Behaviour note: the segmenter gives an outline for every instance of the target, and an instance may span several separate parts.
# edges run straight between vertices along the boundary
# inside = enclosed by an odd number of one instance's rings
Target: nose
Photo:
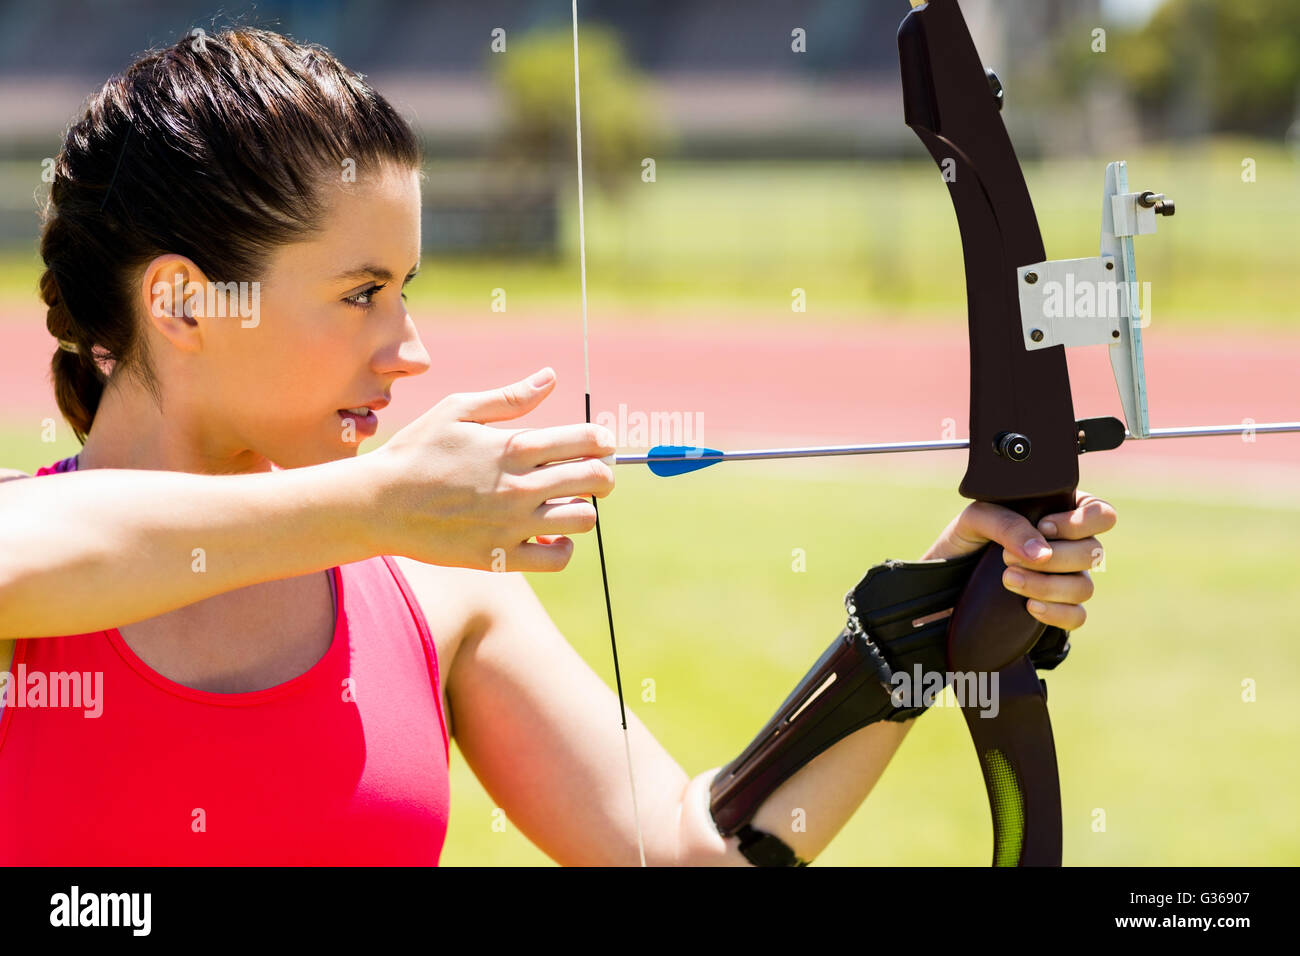
[[[381,367],[377,370],[385,374],[406,375],[417,375],[428,371],[431,366],[430,356],[423,344],[415,324],[409,313],[405,313],[400,338],[394,343],[395,347],[383,350],[382,355],[388,356],[387,360],[381,359],[377,364]]]

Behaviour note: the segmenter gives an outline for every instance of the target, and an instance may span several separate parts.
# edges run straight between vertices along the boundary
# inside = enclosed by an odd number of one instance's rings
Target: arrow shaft
[[[791,459],[885,454],[968,449],[968,439],[863,444],[755,449],[716,452],[703,450],[699,453],[687,453],[675,456],[662,454],[619,454],[613,457],[617,465],[648,464],[653,460],[662,461],[678,460],[706,462]],[[1138,441],[1157,439],[1225,436],[1246,434],[1300,433],[1300,422],[1270,423],[1196,426],[1152,429],[1146,440],[1127,435],[1125,440]]]
[[[882,443],[858,445],[824,446],[742,450],[712,453],[688,454],[677,456],[680,460],[701,461],[784,459],[899,453],[906,452],[966,449],[969,444],[967,439],[960,440]],[[620,454],[615,456],[615,464],[648,464],[653,458],[648,454]],[[659,455],[657,460],[673,460],[673,456]]]
[[[1283,422],[1281,423],[1262,423],[1247,425],[1243,424],[1183,427],[1177,428],[1152,428],[1147,438],[1164,438],[1204,437],[1231,435],[1241,435],[1249,432],[1257,434],[1300,432],[1300,422]],[[1129,434],[1128,439],[1133,440]]]

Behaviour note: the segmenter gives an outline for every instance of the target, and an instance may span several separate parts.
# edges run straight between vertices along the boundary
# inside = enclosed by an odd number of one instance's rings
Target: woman
[[[59,407],[85,447],[77,457],[0,485],[0,513],[10,545],[0,563],[0,663],[23,698],[0,711],[0,864],[436,864],[444,840],[448,810],[447,753],[452,733],[473,770],[522,831],[556,860],[568,864],[635,863],[637,838],[611,692],[565,642],[521,576],[485,570],[561,570],[570,559],[573,535],[594,528],[593,498],[612,490],[611,435],[586,425],[517,431],[487,427],[534,409],[554,388],[551,371],[492,393],[450,396],[370,455],[355,455],[398,380],[430,367],[400,291],[419,266],[419,151],[414,135],[384,100],[324,50],[244,28],[150,53],[99,91],[59,152],[42,246],[47,326],[58,341],[52,367]],[[1081,496],[1076,510],[1033,526],[1006,510],[975,504],[950,524],[928,557],[967,555],[992,539],[1008,550],[1008,582],[1041,621],[1071,629],[1082,624],[1098,534],[1114,524],[1109,505]],[[652,864],[745,864],[733,841],[719,836],[706,806],[711,771],[691,780],[632,714],[628,716],[646,856]],[[829,749],[765,803],[755,822],[788,820],[790,806],[808,807],[808,828],[788,841],[803,859],[813,858],[869,792],[909,725],[872,725]]]

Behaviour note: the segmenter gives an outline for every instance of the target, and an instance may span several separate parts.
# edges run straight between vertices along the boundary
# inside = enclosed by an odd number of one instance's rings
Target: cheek
[[[344,377],[348,345],[342,338],[336,324],[286,312],[273,313],[264,309],[255,326],[244,328],[239,319],[231,319],[211,337],[210,343],[214,366],[220,368],[220,389],[232,407],[258,409],[265,413],[269,405],[291,416],[293,409],[312,407],[314,398],[326,399],[326,395],[339,390],[336,382]]]
[[[279,324],[257,344],[256,354],[250,356],[248,366],[257,377],[257,387],[263,395],[273,395],[282,408],[284,417],[292,418],[300,411],[301,417],[314,418],[331,412],[345,402],[362,400],[365,396],[355,395],[357,374],[356,342],[341,323],[326,316],[294,316]]]

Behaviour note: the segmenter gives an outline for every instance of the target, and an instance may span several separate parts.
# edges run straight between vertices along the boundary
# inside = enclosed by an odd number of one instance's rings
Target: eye
[[[403,284],[403,290],[400,297],[405,301],[407,298],[407,294],[405,291],[405,287],[418,276],[419,272],[413,272],[407,276]]]
[[[373,297],[381,290],[386,287],[387,283],[374,284],[351,296],[345,298],[343,301],[352,306],[365,309],[373,305]]]

